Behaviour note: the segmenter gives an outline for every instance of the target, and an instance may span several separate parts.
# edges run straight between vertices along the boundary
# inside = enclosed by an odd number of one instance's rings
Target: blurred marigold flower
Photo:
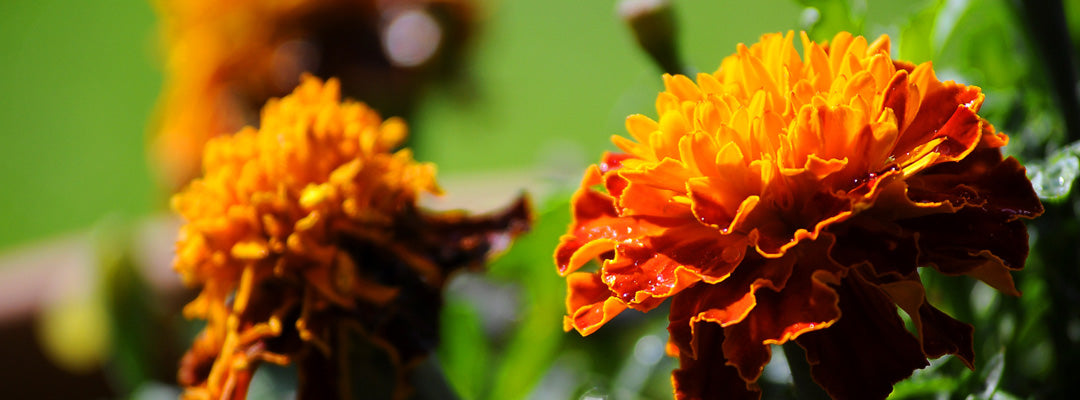
[[[333,371],[341,360],[338,330],[352,328],[386,350],[402,371],[429,353],[436,341],[442,288],[451,271],[480,265],[491,253],[505,248],[512,238],[529,227],[529,210],[524,199],[497,215],[471,218],[459,212],[435,214],[418,210],[415,203],[420,192],[438,193],[432,164],[415,162],[407,149],[390,152],[405,139],[406,127],[400,118],[384,120],[363,104],[347,101],[341,104],[338,81],[307,77],[291,95],[267,102],[258,129],[247,127],[234,135],[215,138],[208,143],[204,160],[205,175],[172,198],[172,206],[187,221],[180,231],[174,267],[188,284],[201,287],[201,294],[184,308],[186,317],[207,319],[207,325],[182,361],[179,378],[189,398],[243,398],[255,368],[260,362],[299,364],[301,398],[325,398],[333,389]],[[319,379],[332,382],[320,386]]]
[[[257,124],[258,112],[266,100],[288,94],[297,85],[300,74],[307,71],[323,78],[339,77],[346,96],[363,99],[386,115],[407,115],[422,89],[435,77],[453,74],[475,23],[472,2],[465,0],[302,0],[273,1],[249,0],[158,0],[158,7],[162,22],[161,34],[165,57],[166,79],[159,105],[159,120],[153,130],[151,154],[166,183],[179,188],[198,175],[204,143],[214,136],[234,133],[243,126]]]
[[[813,377],[833,398],[885,398],[895,383],[928,364],[927,359],[952,354],[973,367],[972,329],[929,304],[916,267],[931,267],[947,275],[969,275],[1007,294],[1018,295],[1009,271],[1022,269],[1028,252],[1027,230],[1020,218],[1034,218],[1043,210],[1021,165],[1013,158],[1003,159],[999,148],[1009,140],[976,114],[984,98],[978,87],[938,81],[930,63],[917,65],[890,59],[888,36],[872,42],[841,32],[828,45],[813,43],[802,33],[803,57],[794,49],[794,33],[765,35],[753,46],[739,45],[714,74],[698,74],[696,83],[682,75],[664,75],[665,90],[655,100],[659,120],[633,114],[625,123],[632,139],[612,137],[623,153],[604,155],[601,162],[589,168],[572,202],[574,220],[555,251],[555,261],[569,288],[564,328],[589,335],[628,307],[647,312],[671,297],[668,352],[681,358],[673,377],[676,398],[758,398],[756,382],[772,354],[769,346],[793,340],[805,349]],[[918,335],[908,333],[895,307],[910,315]],[[591,259],[602,260],[594,273],[580,270]]]

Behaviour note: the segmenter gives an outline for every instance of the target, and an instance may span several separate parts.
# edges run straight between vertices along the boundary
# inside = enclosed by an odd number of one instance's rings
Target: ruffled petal
[[[617,246],[614,258],[604,262],[602,277],[612,291],[630,306],[644,311],[650,309],[666,298],[698,281],[717,282],[726,279],[745,256],[746,240],[742,236],[722,235],[707,227],[699,225],[689,225],[670,229],[659,235],[634,243],[622,243]]]
[[[797,343],[805,349],[811,368],[811,376],[835,399],[884,399],[892,390],[893,384],[909,376],[915,370],[928,365],[917,340],[907,332],[892,302],[886,294],[863,278],[860,272],[853,270],[847,276],[837,290],[840,300],[839,304],[842,314],[839,320],[828,329],[807,333],[796,339]]]
[[[980,148],[960,162],[937,165],[910,179],[908,195],[915,202],[938,202],[947,201],[956,206],[967,206],[978,207],[989,213],[1000,215],[1004,220],[1009,221],[1019,218],[1033,218],[1043,213],[1043,208],[1026,175],[1025,170],[1015,158],[1002,159],[1000,150],[993,148]]]
[[[615,297],[597,274],[580,272],[576,272],[567,276],[568,291],[566,304],[569,315],[564,318],[563,329],[567,331],[574,329],[584,336],[590,334],[627,308],[625,304]]]
[[[697,337],[693,329],[700,322],[710,322],[723,327],[742,322],[757,304],[757,291],[765,287],[777,292],[783,288],[791,275],[795,258],[769,259],[754,255],[743,262],[737,272],[727,279],[715,284],[699,283],[675,296],[672,301],[668,329],[671,336],[671,343],[679,349],[680,353],[695,357],[695,346],[693,342]]]
[[[1001,291],[1013,295],[1019,295],[1008,271],[1022,269],[1028,253],[1028,237],[1026,228],[1021,221],[1005,222],[1000,216],[989,213],[979,208],[966,208],[954,214],[942,214],[901,221],[902,227],[919,233],[920,264],[929,265],[948,275],[968,275],[981,280]]]
[[[698,339],[695,352],[697,356],[680,356],[680,369],[674,370],[672,378],[675,398],[680,400],[717,399],[746,399],[755,400],[760,398],[761,394],[757,386],[746,382],[740,377],[737,369],[727,364],[721,345],[725,340],[723,328],[714,323],[702,321],[694,324],[694,330]]]
[[[615,199],[609,195],[592,189],[592,185],[600,185],[603,181],[600,168],[593,165],[582,181],[581,188],[574,195],[571,203],[573,220],[569,233],[562,236],[554,257],[560,273],[566,275],[576,270],[589,261],[615,248],[616,243],[621,241],[641,238],[649,232],[656,229],[655,225],[639,218],[622,217],[615,207]]]
[[[791,276],[779,291],[765,290],[757,293],[757,304],[741,323],[729,325],[725,329],[726,338],[723,347],[730,364],[738,368],[743,379],[750,383],[756,381],[771,356],[769,345],[784,343],[806,333],[828,328],[840,318],[837,293],[833,286],[839,285],[843,271],[826,255],[831,241],[824,239],[803,248],[797,255],[797,260]]]

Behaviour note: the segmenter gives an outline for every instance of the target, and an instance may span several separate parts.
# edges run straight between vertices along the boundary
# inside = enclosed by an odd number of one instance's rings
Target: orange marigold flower
[[[302,0],[280,1],[246,0],[160,0],[157,5],[161,16],[166,78],[160,102],[160,120],[155,128],[151,151],[167,183],[179,188],[198,175],[203,146],[213,136],[236,133],[242,126],[257,124],[258,112],[267,99],[288,94],[298,83],[299,74],[306,71],[322,77],[340,76],[346,96],[364,99],[386,114],[405,115],[431,76],[453,71],[473,24],[472,2],[462,0],[377,1],[373,0]]]
[[[309,75],[291,95],[269,101],[263,111],[260,128],[245,128],[235,135],[215,138],[207,146],[204,162],[205,175],[173,198],[172,205],[187,222],[180,230],[175,267],[187,283],[201,287],[201,294],[184,309],[185,316],[208,319],[207,325],[183,360],[179,376],[189,398],[243,398],[255,367],[262,362],[281,364],[299,360],[301,397],[325,398],[335,387],[333,374],[339,355],[338,330],[352,326],[385,349],[404,371],[426,354],[436,341],[441,291],[449,273],[464,267],[477,266],[529,226],[528,208],[524,199],[500,214],[486,217],[469,217],[457,212],[434,214],[418,210],[415,204],[420,192],[438,193],[432,164],[415,162],[407,149],[390,152],[405,139],[406,125],[398,118],[383,119],[359,102],[341,102],[337,80],[324,83]]]
[[[566,329],[589,335],[626,308],[649,311],[671,297],[669,352],[681,358],[673,377],[677,398],[758,397],[756,382],[771,355],[769,345],[794,340],[806,350],[814,379],[836,398],[885,398],[894,383],[927,364],[927,359],[953,353],[972,368],[972,328],[928,304],[916,267],[931,267],[947,275],[969,275],[1011,295],[1018,295],[1009,271],[1023,268],[1028,250],[1026,227],[1020,219],[1037,217],[1043,210],[1020,164],[1013,158],[1003,159],[999,148],[1009,139],[976,114],[984,98],[979,88],[937,80],[930,63],[915,65],[890,58],[887,35],[873,42],[841,32],[828,45],[813,43],[802,33],[803,57],[794,49],[792,32],[765,35],[751,47],[740,44],[715,73],[698,74],[696,83],[682,75],[664,75],[665,90],[656,98],[657,120],[634,114],[625,122],[632,139],[612,137],[623,153],[609,154],[589,168],[572,202],[574,220],[554,253],[558,270],[568,281]],[[895,307],[899,306],[913,319],[918,335],[907,333]],[[578,270],[595,257],[602,261],[595,273]]]

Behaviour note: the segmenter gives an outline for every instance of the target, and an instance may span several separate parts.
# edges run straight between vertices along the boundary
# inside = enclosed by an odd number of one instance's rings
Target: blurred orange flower
[[[631,115],[625,123],[632,139],[612,137],[623,153],[606,155],[588,170],[572,202],[574,220],[554,253],[558,270],[568,281],[566,329],[589,335],[628,307],[647,312],[671,297],[669,353],[679,356],[681,366],[673,375],[677,398],[759,397],[756,382],[771,356],[770,345],[794,340],[805,349],[813,378],[835,398],[885,398],[896,382],[927,365],[927,359],[953,353],[972,368],[972,329],[929,304],[916,267],[929,266],[944,274],[972,276],[1007,294],[1018,295],[1009,271],[1022,269],[1028,252],[1027,231],[1021,219],[1037,217],[1043,210],[1021,165],[1013,158],[1003,159],[999,148],[1009,140],[976,114],[985,97],[977,87],[938,81],[930,63],[915,65],[890,58],[887,35],[873,42],[841,32],[826,46],[801,35],[804,57],[795,50],[793,33],[765,35],[751,47],[740,44],[715,73],[698,74],[696,83],[682,75],[664,75],[665,90],[656,98],[658,121],[642,115]],[[918,335],[909,334],[897,313],[897,305],[913,319]],[[580,269],[593,259],[601,260],[598,270],[587,272]]]
[[[212,137],[235,132],[244,126],[257,123],[258,111],[266,100],[290,93],[304,71],[323,77],[340,77],[345,95],[363,99],[386,114],[407,115],[424,84],[433,76],[453,71],[474,22],[471,2],[460,0],[301,0],[275,1],[245,0],[159,0],[158,7],[161,17],[166,79],[160,102],[160,119],[154,128],[151,153],[167,184],[179,188],[198,175],[203,146]]]
[[[391,151],[405,139],[406,126],[399,118],[384,119],[361,103],[341,101],[338,81],[324,83],[308,75],[292,95],[269,101],[263,111],[260,128],[245,128],[234,135],[215,138],[208,143],[204,159],[205,174],[173,198],[172,206],[186,221],[180,232],[174,266],[188,284],[202,288],[198,297],[184,308],[186,317],[208,319],[207,325],[183,360],[179,376],[189,398],[243,398],[255,367],[262,362],[281,364],[299,361],[301,398],[334,398],[341,387],[334,382],[341,355],[340,330],[350,327],[386,349],[403,371],[429,352],[436,339],[442,287],[451,271],[478,265],[529,226],[529,213],[524,199],[500,214],[486,217],[468,217],[461,213],[430,214],[417,209],[415,203],[420,192],[438,193],[432,164],[415,162],[409,149]]]

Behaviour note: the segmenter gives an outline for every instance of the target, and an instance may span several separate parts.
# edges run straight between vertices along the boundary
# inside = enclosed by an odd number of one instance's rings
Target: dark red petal
[[[955,354],[963,361],[968,368],[974,369],[973,331],[972,325],[956,320],[925,301],[918,311],[921,319],[921,331],[924,353],[931,358],[936,358],[948,354]]]
[[[981,208],[965,208],[954,214],[940,214],[900,221],[904,228],[917,233],[920,251],[919,262],[923,265],[929,265],[948,275],[967,275],[977,278],[1006,293],[1018,295],[1008,271],[1022,269],[1029,251],[1027,229],[1021,221],[1008,222],[999,214],[988,212]]]
[[[1002,159],[999,148],[980,148],[959,162],[939,164],[909,178],[909,197],[916,202],[933,202],[948,201],[956,206],[969,205],[981,208],[989,213],[999,214],[1008,221],[1020,218],[1032,218],[1042,213],[1043,208],[1026,175],[1025,170],[1015,158]]]
[[[837,291],[840,297],[841,319],[828,329],[806,333],[795,340],[806,350],[813,378],[835,399],[884,399],[892,390],[893,384],[909,376],[914,370],[928,365],[917,340],[906,331],[893,303],[883,291],[867,282],[857,270],[851,270]]]
[[[898,127],[900,131],[907,127],[917,114],[919,105],[918,96],[911,93],[911,83],[909,77],[909,71],[901,70],[895,74],[884,92],[883,99],[883,107],[892,109],[896,118]]]
[[[732,366],[727,365],[721,345],[725,340],[723,330],[719,325],[709,322],[697,322],[694,327],[698,340],[698,353],[696,358],[686,354],[680,355],[680,368],[673,372],[672,380],[674,385],[675,398],[680,400],[701,399],[759,399],[761,394],[756,385],[748,383],[740,378],[738,371]]]
[[[701,282],[674,296],[669,317],[669,331],[672,343],[678,347],[681,354],[687,354],[692,357],[696,354],[693,342],[695,336],[691,328],[697,321],[709,321],[723,327],[741,322],[757,304],[756,293],[760,288],[767,287],[774,291],[783,289],[792,273],[794,257],[786,257],[779,259],[767,259],[755,253],[744,260],[738,269],[727,279],[715,284]]]
[[[828,227],[848,219],[852,214],[852,205],[850,199],[820,190],[820,182],[812,181],[803,176],[790,177],[783,183],[774,183],[773,192],[765,195],[775,200],[767,204],[761,203],[749,212],[742,226],[754,229],[751,236],[758,251],[772,255],[779,255],[803,241],[817,239],[818,235]]]
[[[927,358],[937,358],[947,354],[955,354],[970,368],[974,367],[973,334],[973,327],[967,324],[954,319],[932,306],[928,301],[919,274],[912,273],[911,275],[897,279],[891,279],[896,276],[888,276],[875,282],[868,278],[888,294],[892,300],[910,316],[918,332],[923,351]]]
[[[850,267],[865,263],[873,268],[876,276],[893,273],[897,278],[910,275],[919,266],[918,261],[919,252],[915,238],[908,232],[904,232],[898,225],[871,218],[861,218],[857,216],[848,223],[836,225],[831,231],[839,238],[831,251],[831,257],[843,266]]]

